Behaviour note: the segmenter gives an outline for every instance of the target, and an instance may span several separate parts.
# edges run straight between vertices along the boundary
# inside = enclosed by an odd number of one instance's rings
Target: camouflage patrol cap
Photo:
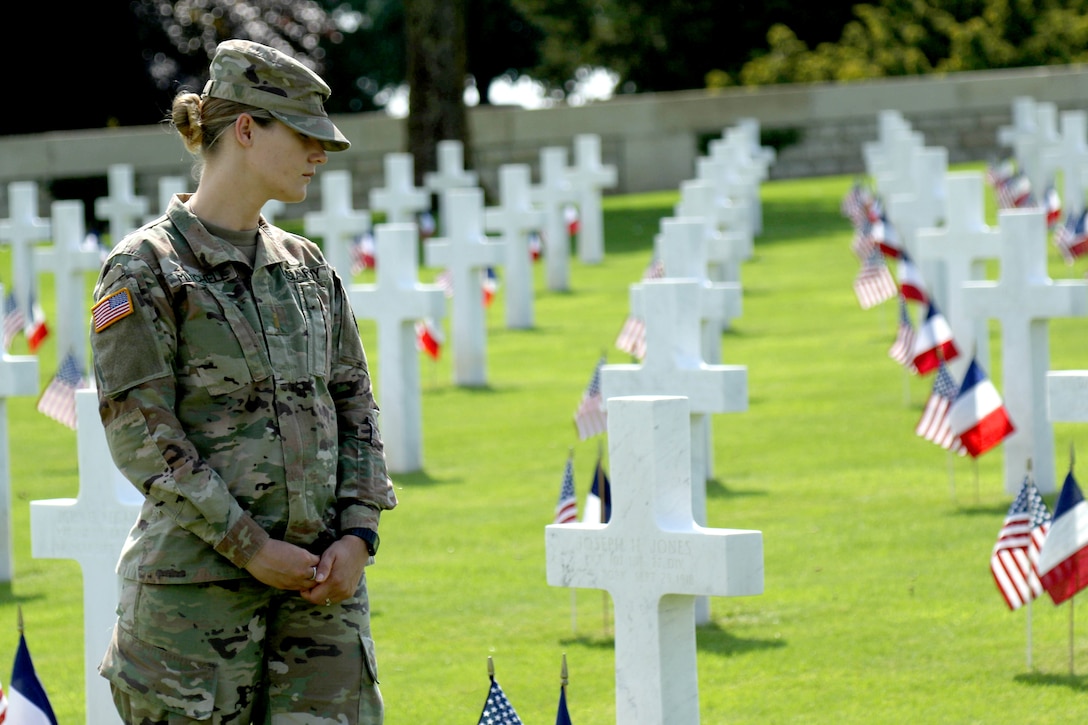
[[[210,65],[210,79],[204,87],[203,95],[243,103],[267,110],[276,118],[296,131],[319,140],[327,151],[343,151],[351,144],[328,117],[322,105],[331,93],[329,86],[313,71],[289,56],[273,48],[249,40],[232,39],[219,43]]]

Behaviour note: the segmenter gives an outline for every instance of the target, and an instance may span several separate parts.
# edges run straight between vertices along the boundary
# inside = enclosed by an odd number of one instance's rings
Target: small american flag
[[[435,278],[434,283],[443,290],[445,297],[452,298],[454,293],[453,284],[453,276],[451,271],[448,268],[444,268]]]
[[[1072,265],[1078,257],[1088,252],[1088,229],[1086,229],[1086,218],[1088,218],[1088,208],[1077,213],[1071,213],[1063,224],[1054,231],[1053,240],[1067,265]]]
[[[122,288],[96,303],[92,309],[93,326],[96,333],[100,332],[118,320],[132,313],[134,310],[128,288]]]
[[[572,459],[568,457],[566,464],[560,493],[555,512],[554,524],[565,524],[577,521],[578,509],[573,477],[573,468]]]
[[[909,314],[905,298],[900,295],[899,300],[899,322],[897,330],[897,335],[888,353],[890,357],[911,371],[915,370],[913,362],[913,353],[915,330]]]
[[[522,721],[493,676],[491,675],[489,693],[477,725],[523,725]]]
[[[16,299],[13,293],[9,293],[5,300],[5,312],[3,322],[3,345],[5,350],[10,349],[11,344],[16,336],[24,330],[25,326],[25,315],[19,307]]]
[[[601,380],[601,369],[606,361],[606,357],[602,356],[596,366],[578,407],[574,415],[575,425],[581,440],[585,440],[593,436],[606,432],[607,428],[607,414],[603,407],[600,388]]]
[[[951,430],[948,418],[948,411],[958,392],[958,387],[942,360],[938,366],[933,388],[916,428],[916,434],[951,451],[965,456],[966,452],[958,436]]]
[[[991,556],[990,566],[996,584],[1011,611],[1039,596],[1044,591],[1037,570],[1039,554],[1051,524],[1051,515],[1039,492],[1030,477],[1026,476],[1019,493],[1008,511]]]
[[[878,250],[863,264],[853,283],[854,291],[859,303],[863,309],[868,309],[896,296],[899,292],[897,284],[886,264],[881,254]]]
[[[867,220],[868,211],[873,199],[872,192],[860,182],[855,182],[842,200],[840,207],[841,214],[852,222],[855,228],[859,228],[865,224]]]
[[[645,357],[646,351],[645,328],[644,322],[634,315],[629,315],[623,325],[615,343],[617,348],[641,360]],[[664,262],[654,257],[648,265],[642,276],[641,280],[659,279],[665,277]]]
[[[1004,209],[1018,208],[1035,205],[1032,194],[1031,183],[1027,175],[1022,172],[1018,172],[996,187],[996,195],[999,208]]]
[[[72,353],[68,353],[62,360],[57,372],[40,397],[37,406],[38,411],[74,430],[77,429],[77,410],[75,394],[78,389],[87,387],[87,382],[80,367]]]
[[[644,358],[646,353],[645,326],[642,320],[630,314],[625,321],[617,337],[615,345],[618,349],[631,355],[640,360]]]

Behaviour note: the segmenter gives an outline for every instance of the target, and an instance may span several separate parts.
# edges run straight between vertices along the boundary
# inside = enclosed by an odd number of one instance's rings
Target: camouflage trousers
[[[329,607],[311,605],[296,593],[273,589],[251,579],[172,585],[146,584],[129,580],[123,581],[114,636],[98,670],[109,680],[118,711],[126,725],[178,725],[192,723],[219,725],[382,725],[385,710],[378,684],[365,575],[354,597]]]

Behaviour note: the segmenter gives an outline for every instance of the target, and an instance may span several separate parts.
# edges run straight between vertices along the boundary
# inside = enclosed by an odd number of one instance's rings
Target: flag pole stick
[[[570,588],[571,596],[571,614],[572,634],[577,635],[577,613],[576,598],[577,590],[574,586]],[[568,458],[570,461],[573,457],[574,450],[573,446],[569,446]]]
[[[600,501],[598,516],[599,518],[599,523],[607,523],[606,514],[606,502],[605,495],[606,493],[603,481],[599,480],[603,458],[603,441],[598,439],[598,459],[594,474],[595,482],[599,491]],[[606,637],[610,631],[609,622],[609,595],[607,590],[602,590],[602,606],[603,628]],[[608,499],[610,503],[610,492]]]
[[[978,504],[980,500],[980,488],[979,473],[978,460],[976,457],[974,460],[974,475],[976,495],[975,500],[976,504]]]
[[[1070,675],[1074,675],[1074,615],[1075,595],[1069,599],[1069,634],[1068,641],[1069,655],[1069,669]],[[1080,566],[1075,566],[1075,574],[1076,578],[1074,592],[1079,591],[1079,580]],[[1074,451],[1072,441],[1070,447],[1070,473],[1072,473],[1074,464]]]
[[[948,470],[950,490],[951,498],[954,505],[957,503],[954,474],[954,455],[951,450],[947,450],[947,456],[946,458],[948,466]]]
[[[1029,671],[1033,668],[1032,661],[1032,600],[1028,599],[1026,606],[1026,666]]]

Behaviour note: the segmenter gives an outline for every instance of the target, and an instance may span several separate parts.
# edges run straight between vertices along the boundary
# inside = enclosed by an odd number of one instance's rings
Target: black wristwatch
[[[380,538],[376,532],[370,529],[364,528],[350,528],[342,531],[342,536],[351,535],[355,536],[363,540],[366,544],[370,556],[375,556],[378,550],[380,542]]]

